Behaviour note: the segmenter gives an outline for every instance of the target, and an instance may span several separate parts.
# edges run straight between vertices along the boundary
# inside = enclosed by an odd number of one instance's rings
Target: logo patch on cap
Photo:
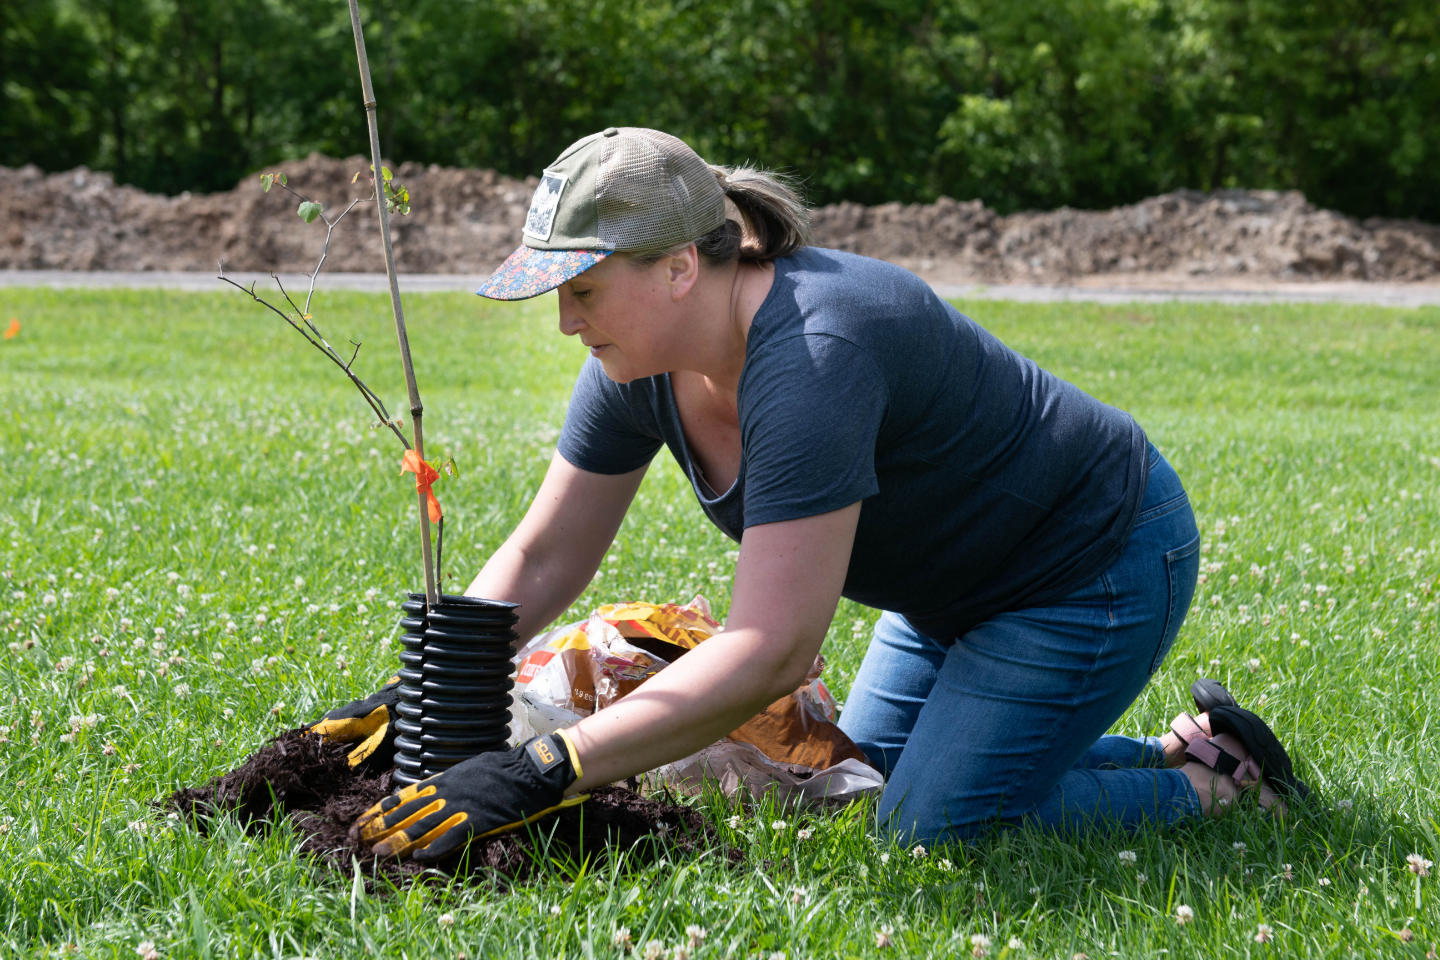
[[[555,217],[561,197],[568,182],[567,176],[545,171],[534,195],[528,212],[524,229],[524,235],[541,241],[548,241],[553,230]]]

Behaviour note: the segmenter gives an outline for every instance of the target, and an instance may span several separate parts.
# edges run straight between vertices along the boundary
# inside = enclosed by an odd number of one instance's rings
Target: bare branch
[[[248,288],[221,273],[218,279],[249,295],[253,300],[272,311],[298,332],[313,346],[339,367],[357,388],[381,423],[389,429],[407,450],[411,448],[409,441],[394,423],[383,402],[353,371],[350,367],[322,338],[318,341],[303,327],[277,306],[254,292],[254,283]],[[360,347],[356,344],[356,354]]]
[[[357,205],[375,198],[354,198],[341,213],[332,220],[326,217],[327,233],[318,262],[310,275],[309,287],[305,301],[304,314],[309,314],[315,288],[315,281],[328,256],[328,250],[335,227]]]

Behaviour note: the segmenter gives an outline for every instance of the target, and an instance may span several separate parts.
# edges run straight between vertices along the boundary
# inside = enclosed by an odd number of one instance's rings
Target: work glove
[[[376,804],[357,819],[361,842],[379,856],[412,856],[419,862],[437,861],[454,852],[470,840],[488,837],[521,827],[553,811],[583,802],[589,795],[564,796],[564,791],[582,775],[577,757],[568,740],[559,732],[534,738],[510,750],[483,752],[434,776],[401,789]]]
[[[390,766],[394,761],[396,732],[394,726],[399,695],[400,677],[391,677],[383,688],[365,698],[357,700],[326,713],[322,719],[310,725],[308,730],[334,742],[359,744],[349,752],[349,765],[354,768],[373,755],[380,766]]]

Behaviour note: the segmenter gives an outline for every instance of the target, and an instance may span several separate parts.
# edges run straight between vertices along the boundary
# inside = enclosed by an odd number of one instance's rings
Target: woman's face
[[[620,255],[612,255],[559,288],[559,331],[568,336],[578,336],[600,362],[608,378],[621,383],[673,370],[674,357],[671,352],[675,312],[664,260],[650,266],[640,266]]]

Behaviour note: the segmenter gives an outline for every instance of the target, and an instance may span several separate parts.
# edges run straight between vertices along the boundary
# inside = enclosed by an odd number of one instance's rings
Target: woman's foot
[[[1288,753],[1268,725],[1254,713],[1235,706],[1218,705],[1208,713],[1209,726],[1215,733],[1210,738],[1191,738],[1185,748],[1186,764],[1181,768],[1190,780],[1206,815],[1221,815],[1240,790],[1258,786],[1260,806],[1284,815],[1287,802],[1307,800],[1310,790],[1296,775]]]
[[[1259,787],[1258,802],[1262,809],[1272,810],[1283,817],[1287,808],[1276,792],[1258,776],[1253,765],[1243,764],[1234,776],[1221,773],[1202,762],[1189,760],[1179,767],[1190,781],[1199,799],[1203,813],[1208,817],[1222,816],[1232,809],[1236,800],[1243,791]],[[1229,734],[1223,733],[1211,738],[1212,742],[1233,756],[1246,760],[1250,759],[1243,742]]]

